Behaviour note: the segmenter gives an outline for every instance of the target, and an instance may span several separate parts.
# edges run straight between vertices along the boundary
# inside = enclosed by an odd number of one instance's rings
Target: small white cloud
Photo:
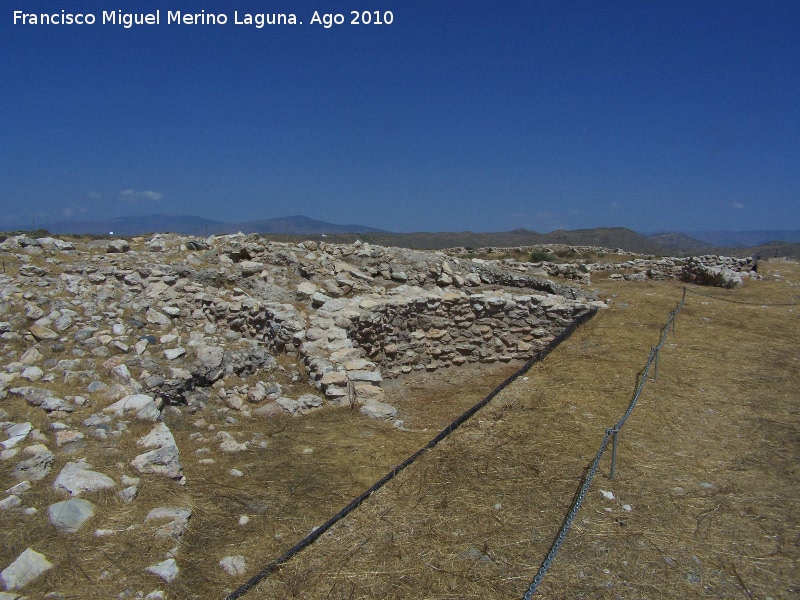
[[[132,189],[126,189],[118,193],[118,200],[122,202],[132,203],[136,203],[144,201],[157,202],[164,198],[164,194],[152,190],[136,191]]]
[[[737,201],[732,203],[733,208],[734,208],[738,210],[746,210],[746,206],[742,203]]]
[[[614,202],[610,205],[612,209],[618,209],[622,208],[622,205],[618,203]]]
[[[61,215],[65,218],[69,219],[75,216],[87,213],[88,211],[87,207],[83,206],[69,206],[61,209]]]
[[[102,199],[102,194],[98,192],[92,191],[86,193],[86,197],[93,200],[98,200]]]

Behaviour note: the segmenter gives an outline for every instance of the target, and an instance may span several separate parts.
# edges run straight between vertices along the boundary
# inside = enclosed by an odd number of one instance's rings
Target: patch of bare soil
[[[769,262],[761,266],[765,281],[748,281],[742,290],[697,290],[714,298],[690,293],[660,356],[657,380],[648,381],[638,405],[621,433],[616,478],[609,480],[610,451],[605,457],[584,504],[538,592],[547,598],[799,598],[800,594],[800,414],[796,393],[800,386],[800,307],[776,304],[800,302],[800,266],[792,262]],[[256,598],[521,598],[547,552],[606,430],[622,415],[634,393],[638,377],[666,319],[681,298],[682,286],[675,283],[599,282],[611,304],[545,360],[495,398],[489,406],[373,496],[346,519],[245,596]]]

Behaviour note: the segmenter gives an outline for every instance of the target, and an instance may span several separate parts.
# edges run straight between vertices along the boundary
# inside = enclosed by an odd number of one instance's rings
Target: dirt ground
[[[610,452],[606,454],[585,503],[538,592],[545,598],[800,598],[800,419],[797,392],[800,387],[800,306],[762,306],[800,301],[800,264],[772,260],[762,266],[767,278],[734,291],[695,287],[699,292],[748,304],[741,304],[690,294],[660,357],[658,379],[648,382],[636,409],[621,434],[616,479],[609,480]],[[607,428],[619,419],[633,395],[639,374],[683,288],[678,283],[614,282],[601,278],[592,286],[612,302],[551,355],[508,388],[456,432],[378,492],[315,543],[246,594],[243,598],[396,598],[461,599],[521,598],[546,554]],[[183,488],[170,481],[148,481],[133,504],[121,506],[114,495],[92,499],[100,507],[91,531],[61,537],[46,523],[21,526],[0,513],[0,537],[7,548],[34,545],[64,568],[55,569],[24,591],[31,600],[54,590],[64,599],[135,597],[138,590],[164,589],[169,600],[223,598],[427,442],[462,411],[483,398],[521,363],[454,369],[386,382],[388,401],[398,407],[405,429],[343,409],[325,409],[301,418],[242,421],[237,431],[242,440],[264,439],[264,446],[206,465],[193,415],[171,421],[189,483]],[[194,513],[177,552],[181,575],[169,586],[143,570],[160,560],[173,544],[156,540],[143,518],[153,505],[190,507]],[[237,580],[218,567],[225,555],[244,555],[248,570]],[[91,461],[99,470],[122,459],[127,449],[111,447]],[[204,414],[204,419],[222,428],[225,415]],[[96,540],[94,529],[116,529],[116,535]]]
[[[610,452],[606,454],[585,502],[538,592],[544,598],[800,598],[800,415],[797,392],[800,387],[800,306],[764,306],[770,304],[800,302],[800,269],[797,264],[777,261],[761,266],[767,277],[734,291],[703,288],[698,291],[747,305],[690,294],[660,355],[658,380],[648,382],[633,414],[620,435],[616,478],[609,480]],[[472,420],[377,493],[349,517],[245,596],[256,598],[515,598],[523,595],[554,539],[607,427],[617,421],[629,403],[651,347],[657,343],[668,314],[680,301],[682,286],[675,283],[619,283],[602,280],[596,284],[612,304],[521,380],[508,388]]]

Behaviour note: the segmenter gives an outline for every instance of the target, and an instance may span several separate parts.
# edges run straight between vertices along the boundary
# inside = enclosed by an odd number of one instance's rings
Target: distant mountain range
[[[132,216],[90,221],[66,221],[53,223],[45,226],[47,230],[54,234],[81,234],[104,235],[133,236],[161,232],[170,232],[179,234],[200,236],[237,233],[280,234],[300,235],[317,234],[332,234],[382,232],[382,230],[355,224],[341,225],[315,220],[305,216],[293,216],[231,224],[190,215],[148,215],[146,216]]]
[[[131,236],[162,232],[171,232],[184,235],[201,236],[241,232],[263,234],[275,239],[291,239],[295,236],[319,237],[328,236],[330,242],[351,242],[358,238],[381,245],[426,249],[531,246],[541,244],[564,244],[578,246],[596,246],[614,249],[618,248],[639,253],[684,255],[705,253],[800,257],[800,230],[674,232],[643,234],[624,228],[600,228],[540,233],[524,229],[493,233],[473,232],[437,232],[395,233],[362,225],[352,224],[341,225],[317,220],[300,215],[232,224],[190,215],[158,215],[133,216],[91,221],[65,221],[44,225],[51,234],[85,234],[103,236]]]
[[[687,236],[718,247],[752,247],[773,242],[800,243],[800,230],[757,230],[755,231],[688,231],[684,232]]]

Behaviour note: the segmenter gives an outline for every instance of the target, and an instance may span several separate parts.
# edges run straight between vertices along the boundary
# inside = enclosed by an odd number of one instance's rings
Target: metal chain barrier
[[[523,596],[523,600],[530,600],[553,562],[587,494],[592,481],[597,471],[601,460],[610,440],[613,438],[611,473],[610,478],[614,479],[616,462],[617,436],[631,414],[644,388],[650,368],[654,365],[654,379],[657,379],[658,363],[658,353],[665,342],[670,329],[675,332],[675,320],[685,303],[687,288],[684,287],[682,298],[676,309],[670,312],[668,320],[662,331],[661,338],[657,346],[652,348],[635,393],[626,411],[613,427],[607,428],[595,458],[585,476],[579,491],[555,539],[526,592]]]

